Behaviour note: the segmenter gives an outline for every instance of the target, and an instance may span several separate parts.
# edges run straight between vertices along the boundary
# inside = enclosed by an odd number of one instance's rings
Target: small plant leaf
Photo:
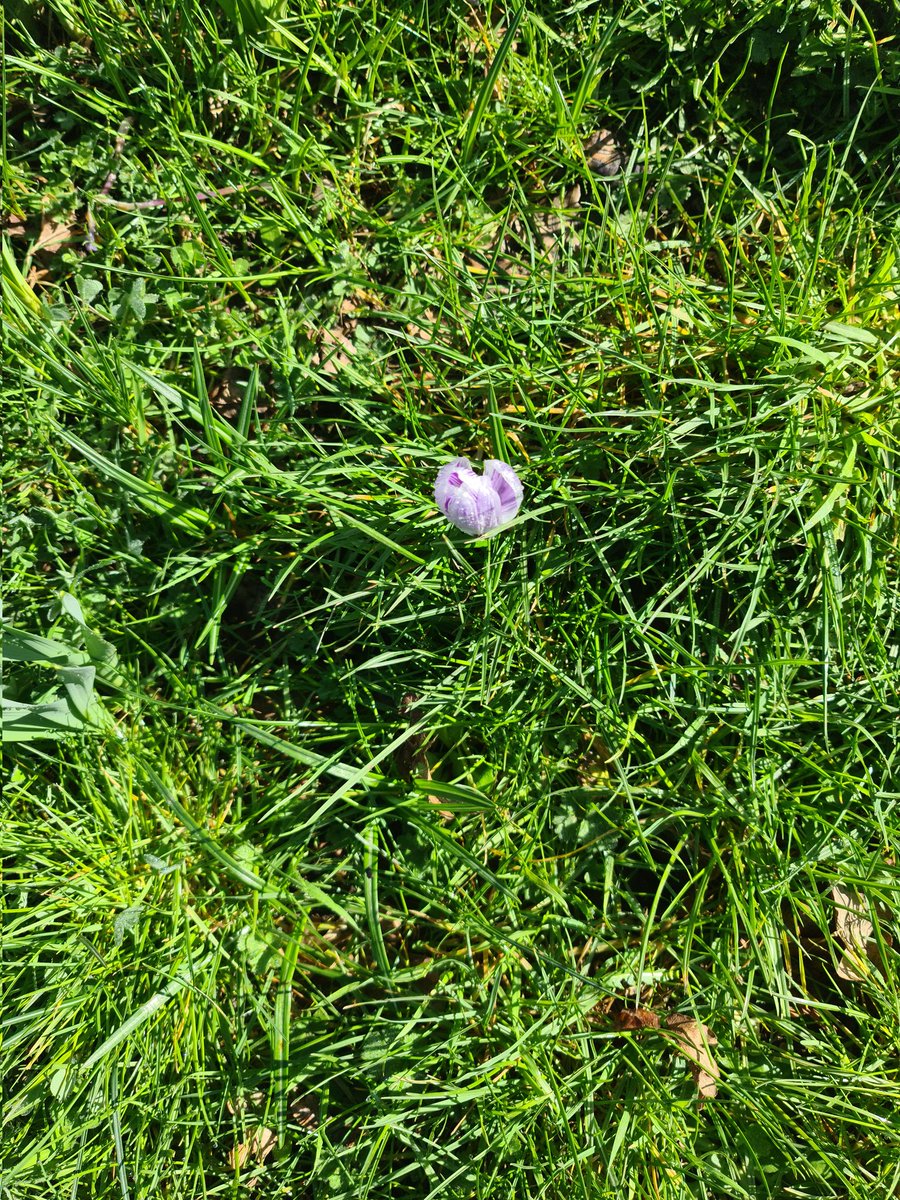
[[[86,305],[91,305],[103,291],[103,285],[99,280],[86,278],[79,278],[77,282],[77,287],[80,300]]]
[[[113,928],[113,939],[116,946],[121,946],[126,932],[134,928],[137,924],[143,909],[143,904],[134,904],[125,909],[115,918]]]

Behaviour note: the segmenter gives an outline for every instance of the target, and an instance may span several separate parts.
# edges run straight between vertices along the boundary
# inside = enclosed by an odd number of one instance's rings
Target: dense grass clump
[[[7,21],[3,247],[5,459],[3,1109],[0,1190],[5,1200],[244,1196],[306,1200],[612,1200],[890,1197],[900,1190],[900,1010],[896,945],[900,714],[898,156],[896,5],[885,3],[627,0],[616,6],[229,0],[118,7],[103,0],[15,0]],[[439,516],[431,493],[437,468],[456,454],[511,462],[526,487],[520,516],[493,538],[469,541]],[[583,149],[607,129],[610,174],[591,171]]]

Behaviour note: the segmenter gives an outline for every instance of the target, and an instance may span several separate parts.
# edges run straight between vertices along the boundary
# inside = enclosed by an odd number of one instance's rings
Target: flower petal
[[[462,478],[467,477],[475,478],[475,474],[471,467],[469,460],[461,457],[453,460],[439,470],[435,486],[435,501],[442,512],[446,514],[455,489],[461,485]]]
[[[492,530],[502,523],[499,500],[496,493],[485,479],[473,473],[469,476],[462,476],[458,487],[453,490],[445,514],[453,524],[468,534],[480,536]]]
[[[517,514],[523,498],[523,488],[516,472],[509,464],[499,460],[486,460],[484,464],[484,475],[498,495],[502,517],[504,521],[509,521]]]

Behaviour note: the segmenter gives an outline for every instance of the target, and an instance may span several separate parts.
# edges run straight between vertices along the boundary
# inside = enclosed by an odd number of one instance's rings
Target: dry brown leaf
[[[701,1099],[713,1099],[717,1094],[720,1071],[708,1047],[717,1044],[717,1040],[708,1027],[686,1014],[673,1014],[666,1019],[666,1030],[679,1052],[691,1062],[691,1071]]]
[[[585,743],[583,753],[577,769],[580,783],[586,787],[595,787],[599,784],[607,782],[609,778],[609,771],[608,764],[612,753],[599,736],[586,730],[582,735]],[[577,417],[577,413],[569,413],[564,410],[560,410],[573,417]]]
[[[74,239],[73,226],[72,222],[74,218],[70,217],[62,222],[49,217],[42,218],[41,229],[33,249],[33,253],[55,254],[65,245]]]
[[[580,203],[582,194],[581,184],[577,182],[570,187],[565,192],[562,205],[564,209],[577,209]]]
[[[580,204],[582,192],[581,185],[577,182],[550,200],[549,207],[532,206],[527,221],[513,216],[499,232],[495,222],[483,228],[484,239],[479,249],[481,260],[469,255],[465,255],[466,266],[472,273],[482,275],[490,273],[515,279],[526,278],[531,272],[531,248],[536,234],[550,260],[557,259],[561,236],[569,225],[568,239],[573,249],[577,250],[580,242],[571,226],[571,217]]]
[[[581,194],[580,184],[576,183],[562,194],[554,197],[549,210],[535,212],[534,220],[536,229],[550,258],[555,260],[559,247],[559,240],[565,225],[565,213],[577,208],[580,202]]]
[[[315,1130],[318,1126],[318,1099],[312,1095],[303,1095],[291,1099],[289,1103],[289,1115],[294,1123],[308,1130]]]
[[[249,1104],[257,1108],[265,1100],[265,1095],[260,1089],[249,1095],[233,1098],[229,1098],[226,1102],[227,1111],[233,1116],[240,1112],[245,1112]]]
[[[241,407],[243,396],[243,391],[236,372],[227,368],[220,377],[209,389],[209,399],[212,406],[219,416],[226,420],[231,421],[235,419]]]
[[[226,94],[218,91],[210,91],[207,96],[206,100],[208,113],[213,121],[217,121],[228,109],[230,103]]]
[[[235,420],[241,409],[247,385],[247,381],[242,372],[234,368],[226,368],[220,377],[210,386],[208,394],[211,405],[218,415],[229,422]],[[272,410],[272,405],[261,390],[257,393],[255,408],[257,415],[262,418],[268,416]]]
[[[357,327],[357,320],[349,315],[357,307],[352,300],[345,298],[341,303],[336,324],[329,329],[321,331],[319,337],[319,348],[312,360],[313,365],[318,367],[324,375],[335,376],[351,363],[356,351],[350,336]]]
[[[418,778],[428,781],[432,779],[428,740],[423,734],[419,733],[410,737],[395,753],[395,761],[401,774],[410,780]],[[441,807],[442,802],[436,795],[428,794],[427,801],[439,809],[439,814],[445,822],[453,819],[453,813]],[[404,716],[415,706],[419,698],[410,692],[401,700],[400,711]]]
[[[831,893],[835,908],[835,935],[846,949],[837,966],[837,973],[840,978],[850,981],[859,981],[865,978],[868,971],[868,962],[881,971],[884,966],[878,945],[874,938],[874,927],[865,899],[854,890],[834,884]],[[884,935],[885,944],[893,944],[889,935]]]
[[[334,376],[350,364],[355,353],[355,349],[349,335],[356,329],[356,321],[350,321],[324,331],[320,338],[320,348],[312,361],[324,374]]]
[[[243,1168],[251,1159],[258,1164],[264,1163],[274,1150],[277,1144],[277,1136],[274,1131],[265,1127],[258,1127],[250,1131],[246,1141],[239,1143],[229,1152],[228,1161],[232,1170]]]
[[[7,237],[21,237],[26,236],[26,229],[24,221],[20,216],[14,213],[10,213],[0,218],[0,226]]]
[[[581,202],[581,184],[572,184],[562,195],[553,200],[553,204],[550,216],[547,217],[546,228],[544,235],[544,246],[550,251],[549,242],[556,242],[562,232],[565,225],[565,212],[572,212]],[[552,257],[556,257],[558,247],[554,244],[551,252]]]
[[[560,206],[559,201],[555,200],[552,204],[550,210],[535,213],[535,226],[543,244],[545,252],[551,260],[555,260],[559,250],[559,238],[562,228],[562,222],[559,210]]]
[[[405,328],[407,335],[411,338],[419,341],[430,342],[433,338],[435,330],[438,324],[438,317],[432,308],[428,307],[422,312],[417,320],[408,322]]]
[[[611,132],[604,128],[592,134],[585,144],[584,149],[589,169],[600,176],[609,177],[618,174],[622,166],[622,157]]]
[[[26,278],[27,285],[34,290],[38,284],[49,277],[50,273],[47,269],[39,269],[34,265],[32,265]]]
[[[616,1021],[620,1029],[624,1031],[634,1031],[646,1028],[658,1029],[660,1023],[658,1015],[651,1010],[638,1008],[634,1009],[624,1009],[617,1014]]]

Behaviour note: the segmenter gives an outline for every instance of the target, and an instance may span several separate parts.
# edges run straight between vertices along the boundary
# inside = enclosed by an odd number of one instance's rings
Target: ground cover
[[[4,187],[4,850],[3,1197],[486,1197],[889,1197],[900,1187],[896,898],[898,839],[898,152],[896,6],[869,3],[537,5],[156,2],[131,10],[97,0],[18,1],[7,16]],[[440,517],[431,494],[438,467],[457,454],[512,463],[526,488],[519,517],[492,539],[469,541]]]

